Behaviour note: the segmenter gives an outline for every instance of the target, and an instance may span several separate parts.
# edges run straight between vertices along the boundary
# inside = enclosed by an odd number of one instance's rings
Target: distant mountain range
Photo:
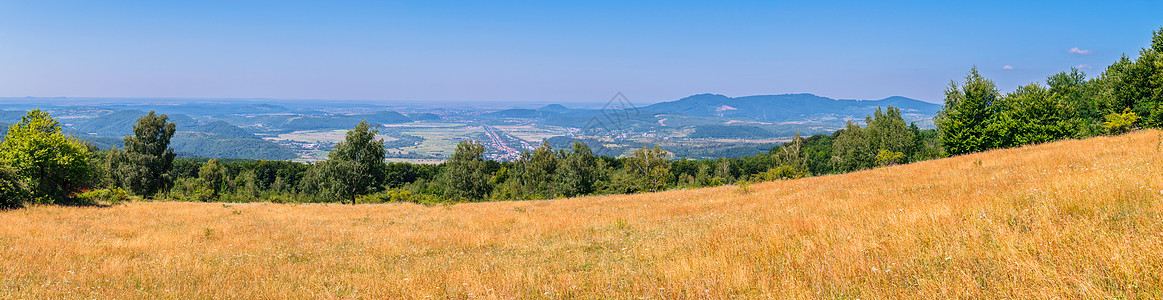
[[[646,112],[693,116],[711,116],[729,119],[740,119],[764,122],[786,122],[825,116],[850,117],[860,118],[871,113],[878,107],[894,106],[901,109],[903,113],[933,116],[940,109],[940,105],[898,96],[877,100],[838,100],[806,93],[800,94],[766,95],[731,97],[715,94],[698,94],[674,101],[658,103],[646,106],[640,109]]]
[[[67,131],[99,148],[120,148],[122,138],[130,133],[138,118],[151,110],[166,114],[178,127],[171,144],[181,155],[218,158],[284,159],[300,158],[325,146],[314,140],[283,141],[279,135],[300,132],[321,132],[350,129],[361,121],[392,126],[382,127],[382,134],[391,134],[390,145],[415,146],[427,139],[408,133],[426,129],[405,129],[413,123],[443,122],[447,124],[496,125],[520,125],[527,130],[535,130],[556,146],[567,146],[574,140],[582,141],[598,152],[619,155],[644,144],[661,143],[678,157],[708,158],[753,155],[798,133],[805,135],[832,133],[850,120],[860,122],[879,107],[893,106],[901,109],[905,119],[923,128],[933,128],[932,120],[941,105],[898,96],[877,100],[840,100],[809,94],[792,94],[731,97],[715,94],[697,94],[677,100],[638,106],[623,102],[600,108],[572,108],[557,104],[534,108],[491,109],[487,108],[463,108],[449,109],[440,107],[359,105],[346,104],[330,107],[320,102],[311,107],[298,106],[294,103],[269,104],[252,102],[201,102],[193,98],[189,103],[167,101],[153,105],[141,100],[125,103],[108,104],[77,102],[55,105],[53,101],[36,98],[7,99],[7,103],[0,102],[0,109],[0,126],[18,122],[25,109],[43,107],[59,118]],[[482,139],[483,133],[444,137],[440,134],[431,134],[426,138]],[[540,140],[535,138],[521,143],[538,144]],[[512,149],[523,144],[498,148]]]

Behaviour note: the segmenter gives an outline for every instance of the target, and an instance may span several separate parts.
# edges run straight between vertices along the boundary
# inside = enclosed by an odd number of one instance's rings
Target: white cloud
[[[1013,70],[1014,68],[1013,66],[1009,65],[1004,65],[1002,68],[1002,69],[1007,70]]]
[[[1089,69],[1094,68],[1090,65],[1086,64],[1082,64],[1078,65],[1074,68],[1081,69]]]
[[[1069,48],[1068,53],[1073,54],[1088,55],[1092,53],[1092,51],[1087,49],[1081,49],[1077,47],[1074,47],[1070,49]]]

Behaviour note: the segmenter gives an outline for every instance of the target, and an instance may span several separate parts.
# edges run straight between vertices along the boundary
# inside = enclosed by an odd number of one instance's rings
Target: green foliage
[[[77,197],[80,202],[97,204],[102,203],[107,203],[110,205],[116,205],[130,200],[130,197],[126,191],[117,187],[113,187],[113,188],[93,190],[78,194]]]
[[[866,118],[867,128],[862,128],[849,121],[847,128],[839,132],[834,140],[832,152],[836,163],[836,170],[843,172],[859,170],[890,164],[905,163],[907,158],[912,157],[919,151],[924,150],[924,141],[917,139],[921,131],[914,125],[906,125],[900,110],[891,106],[884,110],[877,108],[873,115]],[[888,150],[888,154],[881,153]],[[890,159],[885,162],[881,159]],[[882,154],[890,156],[881,157]]]
[[[1002,98],[997,105],[998,111],[988,123],[986,129],[992,137],[990,148],[1006,148],[1029,144],[1048,142],[1075,135],[1078,128],[1076,124],[1074,111],[1062,95],[1051,93],[1051,91],[1035,83],[1020,87]]]
[[[176,123],[168,122],[168,115],[156,115],[154,111],[150,111],[147,115],[140,118],[133,129],[133,134],[124,138],[124,151],[115,150],[111,151],[109,161],[113,177],[118,186],[126,188],[135,194],[150,197],[171,187],[172,179],[169,173],[172,168],[175,155],[173,149],[169,147],[170,141],[176,130]]]
[[[10,126],[5,140],[0,144],[0,161],[7,161],[31,191],[33,200],[42,203],[52,203],[64,200],[89,185],[89,180],[93,177],[88,148],[80,142],[64,135],[58,122],[45,112],[35,109],[27,112],[18,124]]]
[[[752,192],[751,185],[751,181],[741,180],[737,182],[736,181],[736,186],[735,193],[740,194],[748,194]]]
[[[522,185],[527,193],[534,195],[541,199],[547,199],[555,197],[557,194],[555,180],[559,163],[558,158],[546,140],[545,142],[531,152],[527,151],[523,152],[517,163]]]
[[[1116,113],[1128,108],[1132,109],[1141,119],[1144,126],[1149,127],[1158,127],[1163,126],[1163,45],[1163,27],[1154,32],[1151,46],[1141,50],[1138,58],[1132,60],[1125,56],[1117,62],[1108,67],[1106,71],[1101,77],[1105,90],[1100,96],[1105,96],[1106,113]]]
[[[596,185],[599,175],[598,159],[591,151],[589,147],[583,143],[575,141],[572,146],[572,152],[562,152],[563,158],[559,159],[560,165],[557,174],[557,191],[562,195],[566,197],[571,197],[592,194],[596,189]]]
[[[409,191],[401,189],[391,189],[373,194],[365,195],[358,197],[356,201],[358,203],[416,203],[428,205],[439,203],[440,199],[433,195],[414,194]]]
[[[753,175],[751,181],[768,181],[794,179],[808,177],[809,175],[804,169],[796,168],[790,165],[781,165],[764,172]]]
[[[902,163],[905,157],[904,153],[883,149],[879,149],[877,155],[875,159],[877,166],[889,166],[896,165]]]
[[[30,197],[31,193],[23,178],[20,177],[16,169],[10,166],[4,161],[0,161],[0,209],[19,206]]]
[[[371,129],[367,122],[361,122],[352,130],[347,132],[345,140],[337,144],[336,149],[329,153],[328,160],[318,163],[307,172],[308,190],[341,201],[349,201],[354,204],[356,197],[376,192],[382,189],[387,175],[387,166],[384,160],[385,151],[383,147],[383,141],[374,138],[378,131]]]
[[[486,170],[484,158],[485,147],[480,143],[473,141],[462,141],[457,146],[455,153],[445,164],[445,172],[441,175],[439,186],[443,191],[446,199],[457,201],[465,200],[472,201],[478,201],[486,198],[492,187],[487,183],[491,177]]]
[[[1107,132],[1111,134],[1120,134],[1128,132],[1133,129],[1135,125],[1139,120],[1139,116],[1128,108],[1122,113],[1113,113],[1106,115],[1103,125]]]
[[[954,82],[945,91],[944,107],[938,113],[934,120],[941,134],[941,141],[943,146],[949,153],[955,155],[981,151],[989,148],[995,143],[990,139],[994,136],[987,131],[988,122],[997,111],[995,104],[1001,97],[995,83],[981,76],[975,66],[966,77],[965,81],[961,86]]]
[[[650,192],[664,190],[670,175],[670,162],[667,160],[668,152],[660,149],[657,145],[653,148],[642,148],[637,150],[634,155],[628,158],[625,165],[625,171],[628,176],[632,176],[635,182],[631,187],[632,190]]]

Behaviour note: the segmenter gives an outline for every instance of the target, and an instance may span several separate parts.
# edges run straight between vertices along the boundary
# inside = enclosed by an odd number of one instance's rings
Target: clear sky
[[[0,1],[0,96],[285,98],[435,101],[470,100],[534,102],[603,102],[618,91],[641,103],[672,100],[696,93],[716,93],[734,96],[807,92],[834,98],[877,99],[897,95],[938,102],[950,80],[961,79],[974,64],[1005,91],[1077,65],[1093,76],[1124,53],[1134,56],[1150,42],[1151,32],[1163,26],[1163,1],[1045,1],[958,1],[854,2],[712,1],[692,2],[670,1],[391,2],[308,1]]]

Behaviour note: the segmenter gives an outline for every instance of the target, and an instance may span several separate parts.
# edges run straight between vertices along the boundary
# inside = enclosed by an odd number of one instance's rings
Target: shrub
[[[807,173],[805,170],[796,168],[788,165],[782,165],[772,168],[767,171],[752,176],[752,181],[767,181],[793,179],[807,177]]]
[[[412,203],[416,203],[428,205],[442,202],[439,198],[433,195],[414,194],[407,190],[399,189],[391,189],[382,192],[361,196],[357,198],[356,203],[401,203],[405,202]]]
[[[266,200],[272,203],[288,203],[292,202],[290,198],[285,196],[279,195],[271,195],[273,196],[269,196]]]
[[[1133,112],[1128,108],[1122,113],[1112,113],[1105,116],[1106,121],[1102,124],[1109,134],[1120,134],[1128,132],[1134,128],[1134,126],[1140,118],[1137,114]]]
[[[13,207],[18,207],[25,201],[27,201],[31,194],[27,185],[19,175],[14,168],[12,168],[0,161],[0,208]]]
[[[735,192],[738,194],[749,194],[751,191],[750,182],[745,180],[741,180],[736,183],[737,186]]]
[[[76,200],[83,203],[108,203],[111,205],[115,205],[131,200],[127,193],[127,192],[120,188],[114,187],[115,188],[91,190],[77,195]]]
[[[879,166],[887,166],[896,165],[902,163],[904,159],[905,155],[901,152],[897,152],[883,149],[879,149],[878,154],[876,157],[876,164]]]

